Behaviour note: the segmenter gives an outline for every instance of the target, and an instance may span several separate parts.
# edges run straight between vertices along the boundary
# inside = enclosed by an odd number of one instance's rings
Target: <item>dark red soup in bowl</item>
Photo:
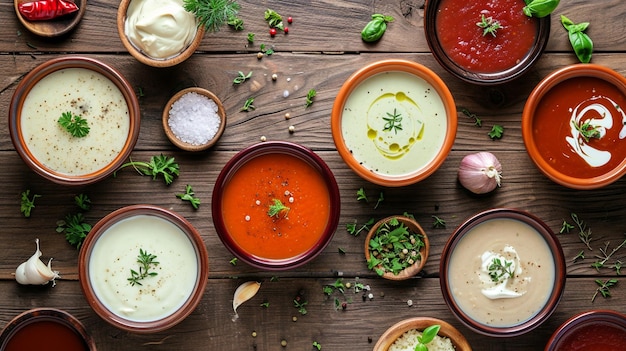
[[[427,0],[425,11],[425,33],[430,48],[438,62],[453,75],[468,82],[487,85],[504,83],[513,80],[529,70],[541,55],[548,41],[550,29],[550,15],[542,18],[528,17],[523,12],[525,0]],[[497,29],[487,32],[488,27]]]
[[[626,114],[624,110],[626,103],[626,78],[609,68],[593,64],[578,64],[565,67],[550,74],[538,84],[530,95],[523,110],[522,121],[522,135],[529,155],[541,172],[557,183],[575,189],[593,189],[603,187],[621,178],[626,170]]]
[[[580,313],[572,317],[557,329],[551,337],[544,351],[621,351],[626,350],[626,315],[610,310],[594,310]]]

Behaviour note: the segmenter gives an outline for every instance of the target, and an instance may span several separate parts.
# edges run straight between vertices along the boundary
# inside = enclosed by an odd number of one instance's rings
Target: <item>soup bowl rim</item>
[[[299,144],[286,141],[266,141],[249,146],[240,151],[231,158],[222,169],[216,180],[212,197],[212,216],[214,225],[219,238],[225,247],[236,257],[251,266],[260,269],[272,271],[281,271],[296,268],[309,262],[319,255],[328,245],[333,237],[339,221],[340,205],[340,196],[338,186],[334,176],[327,164],[314,151]],[[244,164],[257,157],[274,153],[280,153],[296,157],[304,161],[321,175],[325,183],[330,199],[329,203],[330,208],[328,221],[318,241],[307,251],[297,256],[285,259],[270,259],[256,256],[249,253],[239,246],[229,234],[222,213],[222,202],[225,186],[232,177]]]
[[[554,331],[545,347],[545,351],[556,351],[560,341],[565,339],[579,327],[592,323],[599,323],[617,325],[623,329],[626,329],[626,315],[617,311],[608,309],[594,309],[577,313],[569,318]]]
[[[510,337],[522,335],[538,327],[550,317],[558,305],[564,291],[566,275],[566,268],[564,254],[558,239],[549,226],[539,218],[526,211],[513,208],[492,208],[472,215],[456,228],[444,246],[440,262],[440,284],[445,303],[458,320],[473,331],[483,335],[494,337]],[[553,258],[555,272],[554,285],[548,299],[540,310],[527,320],[519,324],[503,327],[491,326],[476,320],[462,310],[456,301],[449,283],[448,264],[450,258],[462,238],[476,226],[493,219],[513,219],[531,226],[546,242]]]

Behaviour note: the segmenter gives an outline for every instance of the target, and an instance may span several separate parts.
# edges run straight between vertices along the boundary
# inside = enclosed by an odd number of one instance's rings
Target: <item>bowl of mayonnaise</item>
[[[182,0],[122,0],[118,9],[117,22],[118,33],[123,44],[130,54],[144,64],[155,67],[169,67],[181,63],[193,54],[201,42],[204,34],[204,28],[198,25],[195,15],[185,10]]]

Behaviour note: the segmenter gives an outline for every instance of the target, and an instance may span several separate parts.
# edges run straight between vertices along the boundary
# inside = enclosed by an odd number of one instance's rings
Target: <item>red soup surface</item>
[[[437,34],[442,47],[452,61],[464,69],[478,73],[492,73],[504,71],[517,65],[530,51],[535,40],[538,26],[538,19],[525,16],[522,9],[525,5],[524,0],[442,0],[439,6],[436,21]],[[496,36],[489,34],[483,35],[483,29],[476,24],[482,21],[483,14],[488,19],[499,22],[501,28],[496,30]]]
[[[47,351],[85,351],[89,349],[85,344],[80,335],[66,325],[57,322],[46,320],[42,320],[27,324],[20,328],[9,340],[5,348],[6,351],[46,350]]]
[[[544,160],[560,173],[577,178],[588,178],[600,176],[616,168],[626,157],[626,115],[623,109],[626,104],[626,96],[613,85],[599,78],[587,77],[576,77],[565,80],[553,87],[540,101],[534,115],[533,128],[533,136],[536,146]],[[596,128],[603,135],[599,138],[585,139],[578,130],[586,123]]]
[[[261,155],[249,161],[236,171],[225,187],[222,200],[224,223],[228,232],[242,249],[251,255],[267,259],[286,259],[296,257],[313,248],[320,238],[326,226],[330,212],[330,196],[325,182],[320,173],[305,161],[287,154],[274,153]],[[269,206],[275,203],[276,198],[290,210],[284,210],[273,217],[268,214]]]
[[[570,331],[570,335],[559,342],[555,350],[560,351],[622,351],[626,350],[626,329],[619,326],[607,323],[596,323],[582,326]]]

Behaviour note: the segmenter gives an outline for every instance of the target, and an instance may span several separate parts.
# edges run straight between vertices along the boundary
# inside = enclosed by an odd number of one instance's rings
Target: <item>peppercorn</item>
[[[282,341],[281,339],[281,345],[282,347],[286,347],[287,346],[287,342],[284,338]]]
[[[347,309],[347,304],[346,302],[342,302],[341,307],[344,311],[345,310]]]
[[[290,127],[289,125],[288,131],[289,129],[289,133],[293,133],[295,132],[295,128],[292,124]]]
[[[278,76],[276,75],[278,74],[272,74],[271,79],[274,81],[276,81]]]
[[[262,59],[264,55],[262,52],[258,52],[257,55],[257,59]]]

